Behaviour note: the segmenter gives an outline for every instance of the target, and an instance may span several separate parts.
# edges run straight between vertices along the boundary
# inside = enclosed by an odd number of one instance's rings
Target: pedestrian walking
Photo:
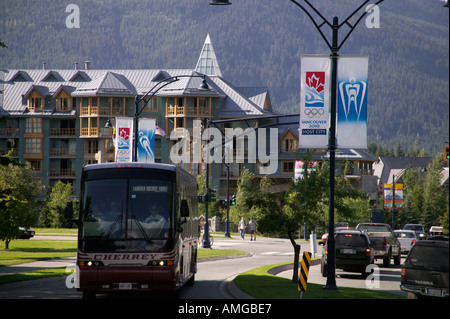
[[[243,216],[239,222],[239,230],[242,240],[244,240],[245,233],[247,225],[245,220]]]
[[[256,232],[257,224],[256,222],[252,217],[249,222],[249,227],[251,239],[249,240],[252,241],[252,240],[256,241]]]

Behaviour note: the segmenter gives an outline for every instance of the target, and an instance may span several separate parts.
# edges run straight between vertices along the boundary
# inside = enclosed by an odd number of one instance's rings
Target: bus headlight
[[[171,260],[153,260],[148,263],[147,266],[161,266],[159,267],[167,266],[171,266],[173,265],[173,261]]]
[[[88,267],[99,266],[103,266],[104,264],[100,261],[94,261],[91,260],[87,261],[80,261],[79,263],[79,267]]]

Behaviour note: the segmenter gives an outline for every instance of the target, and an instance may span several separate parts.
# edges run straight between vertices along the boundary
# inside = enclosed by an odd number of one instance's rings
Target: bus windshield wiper
[[[134,214],[132,215],[131,216],[131,217],[136,223],[139,229],[143,235],[146,240],[146,241],[150,242],[150,240],[147,235],[147,234],[143,228],[141,224],[138,220]]]
[[[118,215],[114,222],[108,229],[105,235],[102,239],[103,240],[107,240],[110,236],[115,228],[117,224],[121,218],[121,215]]]

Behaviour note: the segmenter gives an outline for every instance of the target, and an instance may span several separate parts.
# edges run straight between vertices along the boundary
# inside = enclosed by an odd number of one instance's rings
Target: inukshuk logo
[[[306,79],[305,102],[305,107],[304,114],[310,118],[320,118],[324,113],[325,89],[325,72],[306,72]]]
[[[344,81],[339,83],[340,106],[342,106],[343,112],[341,114],[345,115],[345,120],[349,122],[358,122],[363,114],[363,121],[366,121],[365,115],[366,105],[366,97],[367,83],[364,81],[359,81],[352,77],[348,81]]]

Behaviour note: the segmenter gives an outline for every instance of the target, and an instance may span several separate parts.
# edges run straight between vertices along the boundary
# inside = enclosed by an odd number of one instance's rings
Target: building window
[[[292,161],[285,161],[287,162],[282,162],[282,173],[286,173],[286,174],[290,173],[294,173],[294,162]]]
[[[158,106],[157,99],[153,97],[153,98],[150,99],[144,109],[144,112],[157,112],[158,110]]]
[[[25,129],[25,133],[34,134],[41,134],[42,132],[42,119],[40,118],[26,118]]]
[[[42,98],[38,97],[32,97],[28,99],[28,109],[31,111],[41,111],[43,107],[43,105]]]
[[[297,140],[295,139],[283,139],[282,142],[282,152],[292,152],[297,151]]]
[[[42,142],[43,141],[39,138],[26,138],[25,141],[25,153],[28,154],[41,154],[42,152],[41,148]]]
[[[94,139],[89,139],[91,140],[85,140],[85,154],[90,154],[92,155],[98,153],[98,140]]]
[[[70,103],[70,99],[66,97],[60,97],[62,98],[58,98],[57,101],[56,110],[61,111],[70,111],[71,109]]]
[[[98,164],[98,160],[94,159],[86,159],[88,160],[84,160],[84,165],[97,164]]]
[[[105,154],[108,155],[115,155],[115,148],[114,143],[112,139],[105,139]]]
[[[27,162],[29,162],[31,166],[31,170],[34,172],[41,172],[42,170],[41,165],[42,167],[42,161],[40,160],[30,160]]]

